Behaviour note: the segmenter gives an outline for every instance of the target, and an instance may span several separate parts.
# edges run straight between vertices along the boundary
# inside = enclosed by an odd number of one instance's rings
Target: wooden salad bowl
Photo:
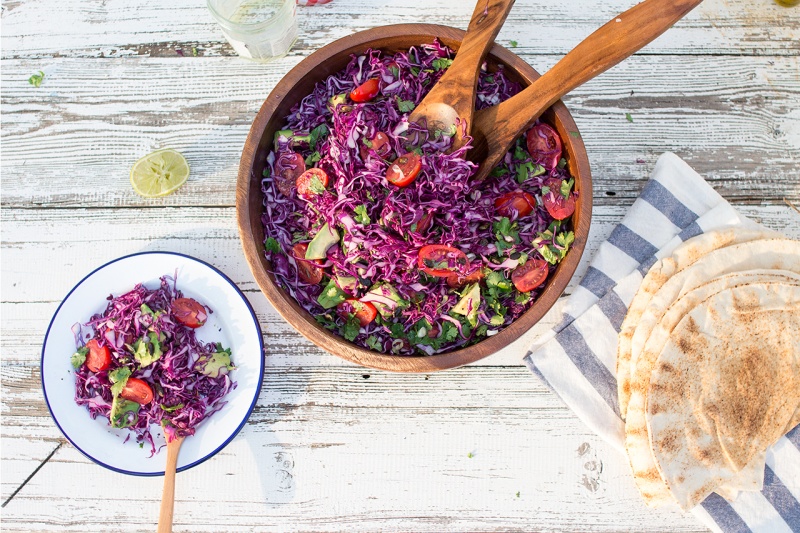
[[[408,50],[411,46],[429,43],[435,38],[457,51],[465,31],[451,27],[426,24],[399,24],[375,28],[350,35],[327,45],[309,56],[292,69],[274,88],[255,117],[244,147],[240,163],[236,190],[237,221],[246,259],[261,290],[278,312],[305,337],[324,350],[359,365],[388,371],[426,373],[457,367],[482,359],[507,346],[519,338],[542,318],[563,293],[578,266],[589,232],[592,204],[592,184],[588,158],[577,128],[567,108],[560,100],[544,113],[543,120],[556,128],[561,138],[569,172],[575,179],[575,189],[578,193],[573,220],[575,240],[565,259],[561,262],[532,307],[515,321],[497,334],[468,347],[433,356],[400,356],[380,353],[357,346],[325,329],[286,292],[277,285],[264,251],[265,234],[261,220],[264,197],[261,190],[262,174],[275,132],[280,129],[293,106],[310,93],[317,82],[345,68],[353,54],[359,54],[370,48],[392,53]],[[538,73],[524,61],[504,47],[495,44],[487,57],[489,69],[503,63],[508,77],[526,86],[539,77]]]

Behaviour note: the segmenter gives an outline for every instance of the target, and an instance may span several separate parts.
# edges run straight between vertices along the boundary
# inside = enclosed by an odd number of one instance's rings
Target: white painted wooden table
[[[296,63],[321,46],[351,32],[383,24],[421,21],[466,27],[473,2],[450,0],[335,0],[329,5],[298,9],[302,35],[290,56],[264,66],[237,58],[200,0],[3,0],[2,11],[2,528],[6,531],[154,531],[162,480],[115,474],[87,460],[64,439],[48,415],[40,388],[39,349],[50,317],[69,289],[89,271],[115,257],[143,250],[170,250],[190,254],[217,266],[235,280],[250,300],[266,333],[267,365],[262,394],[250,421],[233,442],[212,460],[177,476],[176,531],[452,531],[485,530],[702,531],[690,516],[647,509],[638,497],[625,460],[597,438],[520,363],[526,344],[558,320],[554,312],[515,345],[472,366],[431,375],[396,375],[352,366],[316,348],[289,327],[262,297],[243,259],[235,224],[234,187],[239,156],[252,118],[272,87]],[[784,200],[800,206],[800,8],[781,9],[768,0],[707,0],[686,19],[639,54],[566,97],[587,146],[595,182],[593,229],[584,259],[588,259],[631,204],[660,153],[669,149],[684,158],[743,212],[798,239],[800,216]],[[633,0],[518,0],[498,39],[543,71],[594,29],[633,4]],[[129,167],[142,155],[164,145],[182,150],[192,166],[192,177],[179,192],[160,201],[136,197],[128,182]],[[40,69],[46,76],[38,89],[26,80]]]

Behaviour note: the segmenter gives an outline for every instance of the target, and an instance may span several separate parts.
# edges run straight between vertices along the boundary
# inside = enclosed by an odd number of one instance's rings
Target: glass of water
[[[296,0],[206,0],[209,10],[221,27],[226,38],[240,57],[261,61],[265,61],[285,55],[297,39],[298,33],[296,14]]]

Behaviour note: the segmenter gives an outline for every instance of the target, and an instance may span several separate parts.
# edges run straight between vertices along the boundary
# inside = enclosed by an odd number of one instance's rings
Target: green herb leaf
[[[485,83],[491,84],[494,83],[494,76],[487,76],[485,79]]]
[[[376,351],[381,352],[383,351],[383,347],[381,342],[373,335],[371,335],[366,339],[366,343],[369,348]]]
[[[352,342],[358,335],[360,331],[360,325],[359,320],[354,316],[349,317],[344,326],[343,335],[345,339]]]
[[[517,41],[513,40],[510,40],[509,43],[512,48],[516,48],[518,45]]]
[[[389,68],[390,71],[394,77],[399,77],[400,72],[399,67],[395,66],[393,66]]]
[[[270,176],[270,169],[269,167],[265,167],[262,171],[262,177],[266,179],[268,179]]]
[[[499,177],[505,175],[509,173],[508,169],[502,166],[497,166],[499,167],[496,167],[490,172],[490,176],[495,177]]]
[[[631,123],[633,122],[633,119],[631,113],[626,113],[625,116],[626,120]]]
[[[413,111],[416,106],[414,102],[410,100],[403,100],[398,97],[395,98],[397,102],[399,111],[403,113],[407,113]]]
[[[554,265],[558,263],[560,259],[558,252],[554,250],[552,246],[548,245],[543,245],[539,244],[541,245],[537,245],[537,249],[545,260],[549,263]]]
[[[71,356],[70,360],[73,368],[77,371],[85,361],[86,357],[88,353],[88,348],[84,346],[80,348]]]
[[[580,133],[577,131],[571,131],[570,130],[569,135],[577,138],[581,137]]]
[[[432,65],[436,71],[444,70],[450,67],[453,61],[452,59],[440,58],[436,58],[438,59],[433,60]]]
[[[315,151],[307,157],[305,158],[305,162],[307,166],[312,166],[318,162],[321,158],[321,155],[319,151]]]
[[[354,211],[355,213],[355,218],[356,222],[365,226],[371,223],[367,210],[366,206],[362,204],[356,207]]]
[[[523,305],[527,304],[530,300],[530,293],[518,293],[515,297],[515,303]]]
[[[486,269],[487,271],[485,277],[486,284],[489,289],[496,288],[503,292],[510,291],[513,287],[512,282],[506,278],[502,272],[493,270]]]
[[[474,454],[471,452],[470,451],[467,455],[467,457],[471,459],[472,458],[474,457]]]
[[[326,286],[318,298],[317,301],[323,308],[328,309],[335,307],[346,299],[345,293],[338,287],[333,279],[331,279]]]
[[[497,240],[496,245],[498,252],[501,252],[512,247],[519,242],[518,226],[516,222],[512,223],[507,217],[503,217],[499,221],[495,221],[493,225],[494,234]]]
[[[325,124],[321,124],[312,130],[309,135],[309,145],[311,150],[316,150],[317,143],[322,140],[327,136],[328,132],[328,128]]]
[[[28,80],[29,84],[33,85],[34,87],[39,88],[41,85],[45,76],[44,72],[40,70],[38,73],[31,75]]]
[[[265,248],[267,252],[274,253],[281,253],[282,249],[280,245],[276,239],[272,237],[268,237],[265,242]]]
[[[127,367],[124,366],[108,372],[108,377],[112,384],[110,388],[113,396],[115,397],[119,395],[126,384],[131,374],[131,370]]]
[[[562,181],[560,188],[560,193],[565,199],[569,198],[572,188],[574,184],[574,179],[570,178],[570,179]]]

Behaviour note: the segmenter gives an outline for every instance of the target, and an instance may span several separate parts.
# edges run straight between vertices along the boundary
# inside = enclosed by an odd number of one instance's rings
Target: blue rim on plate
[[[212,271],[221,280],[227,283],[241,300],[249,314],[257,336],[259,371],[252,397],[244,415],[236,427],[222,443],[191,462],[178,467],[177,471],[182,472],[202,463],[215,455],[231,442],[244,426],[253,410],[260,394],[265,368],[263,335],[255,313],[246,297],[231,279],[215,267],[194,257],[176,252],[150,251],[131,254],[110,261],[95,269],[78,282],[62,300],[49,323],[42,347],[40,364],[42,388],[47,406],[52,418],[61,432],[81,453],[94,462],[110,470],[125,474],[148,477],[164,475],[164,470],[143,472],[118,467],[99,459],[83,448],[65,429],[54,411],[48,392],[45,367],[48,341],[51,337],[51,330],[62,309],[77,290],[83,286],[86,282],[111,265],[143,256],[167,256],[180,259],[175,263],[187,261],[195,263]],[[79,406],[85,413],[87,423],[94,423],[84,406]],[[71,394],[67,401],[74,403],[74,381]],[[87,321],[88,317],[77,317],[74,322]],[[209,421],[205,420],[198,427],[198,432]],[[150,460],[160,462],[156,454]],[[67,349],[70,354],[75,350],[72,346]],[[101,294],[98,299],[104,301],[105,296]],[[213,308],[215,302],[206,302]],[[185,291],[188,287],[181,287],[181,292]],[[223,412],[217,412],[215,416],[223,415]],[[127,290],[133,289],[132,284]],[[191,439],[186,439],[185,444]],[[56,401],[55,397],[51,400]]]

